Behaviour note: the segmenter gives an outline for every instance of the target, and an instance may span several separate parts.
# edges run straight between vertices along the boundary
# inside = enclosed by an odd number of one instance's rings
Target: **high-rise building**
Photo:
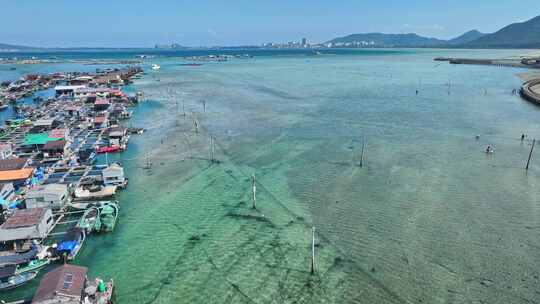
[[[306,46],[307,44],[307,39],[306,38],[302,38],[301,44],[302,46]]]

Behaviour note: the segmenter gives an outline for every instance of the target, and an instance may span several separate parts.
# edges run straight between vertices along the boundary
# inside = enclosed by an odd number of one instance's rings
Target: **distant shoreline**
[[[56,52],[107,51],[144,51],[148,52],[167,51],[204,51],[227,50],[310,50],[314,51],[327,50],[352,50],[395,49],[425,49],[448,50],[515,50],[534,51],[538,55],[540,55],[540,48],[515,48],[511,47],[491,48],[474,47],[426,46],[399,46],[387,47],[383,46],[375,47],[353,48],[347,47],[317,47],[295,48],[279,48],[250,46],[226,46],[222,47],[196,47],[174,48],[167,48],[137,47],[133,48],[127,47],[110,47],[92,47],[70,48],[32,48],[10,49],[0,49],[0,54],[19,53],[33,53]]]

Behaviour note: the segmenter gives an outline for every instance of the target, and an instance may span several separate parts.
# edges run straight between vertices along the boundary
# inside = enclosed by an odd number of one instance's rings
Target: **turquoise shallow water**
[[[131,124],[148,128],[145,134],[131,139],[129,151],[117,157],[128,169],[130,188],[121,194],[121,218],[114,234],[91,237],[76,264],[89,266],[92,274],[116,279],[119,303],[532,303],[540,301],[538,240],[540,161],[534,153],[532,166],[528,173],[523,170],[531,141],[520,142],[519,137],[524,132],[531,139],[539,134],[538,108],[510,94],[513,88],[519,88],[518,69],[477,66],[455,66],[433,62],[433,57],[504,57],[521,53],[517,51],[408,50],[396,52],[347,53],[310,56],[299,54],[257,56],[249,60],[234,60],[224,63],[207,63],[198,68],[181,66],[182,59],[167,57],[155,59],[163,68],[158,72],[150,72],[129,90],[143,90],[150,101],[137,108]],[[316,275],[309,275],[311,225],[317,226]],[[251,210],[251,174],[257,174],[258,210]],[[29,295],[35,284],[5,295],[10,299]],[[217,163],[210,162],[210,136],[215,137]],[[357,166],[363,139],[366,143],[364,168]],[[496,151],[490,156],[482,152],[489,143]],[[147,154],[153,165],[150,170],[144,169]],[[194,118],[201,125],[195,133]]]

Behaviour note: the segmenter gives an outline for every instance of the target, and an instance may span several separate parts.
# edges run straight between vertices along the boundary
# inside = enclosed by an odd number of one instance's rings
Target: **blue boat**
[[[65,235],[62,241],[58,244],[57,251],[58,256],[63,258],[65,261],[74,260],[81,249],[84,243],[86,236],[85,230],[80,228],[73,228],[68,230]]]

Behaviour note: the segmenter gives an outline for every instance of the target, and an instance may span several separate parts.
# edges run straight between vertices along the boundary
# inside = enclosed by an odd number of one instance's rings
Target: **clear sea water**
[[[540,136],[540,109],[510,93],[522,83],[515,75],[526,70],[484,66],[451,65],[432,61],[438,56],[492,58],[515,56],[528,51],[462,50],[345,50],[315,56],[300,51],[230,51],[255,54],[253,59],[239,59],[193,67],[182,66],[184,52],[157,52],[160,56],[144,64],[159,63],[162,68],[157,72],[150,71],[127,90],[131,92],[144,91],[149,101],[137,107],[130,125],[149,129],[144,135],[132,137],[128,151],[115,157],[124,164],[130,179],[129,188],[120,195],[121,216],[113,234],[90,236],[76,263],[90,268],[90,274],[115,279],[119,303],[540,303],[540,202],[540,155],[534,152],[530,171],[524,170],[532,139]],[[105,67],[67,63],[50,65],[21,66],[15,71],[8,71],[9,66],[0,64],[0,79],[11,79],[28,72],[92,70]],[[142,52],[90,52],[52,54],[61,58],[130,58]],[[10,301],[31,295],[37,285],[36,281],[0,297]],[[310,275],[311,227],[316,226],[316,274]],[[257,177],[257,211],[251,208],[251,174]],[[358,167],[362,142],[366,143],[363,167]],[[210,137],[215,138],[215,162],[211,162]],[[489,143],[496,152],[488,156],[483,152]],[[519,141],[522,133],[529,135],[525,141]],[[198,120],[199,132],[195,132],[194,120]],[[153,168],[144,169],[148,158]]]

